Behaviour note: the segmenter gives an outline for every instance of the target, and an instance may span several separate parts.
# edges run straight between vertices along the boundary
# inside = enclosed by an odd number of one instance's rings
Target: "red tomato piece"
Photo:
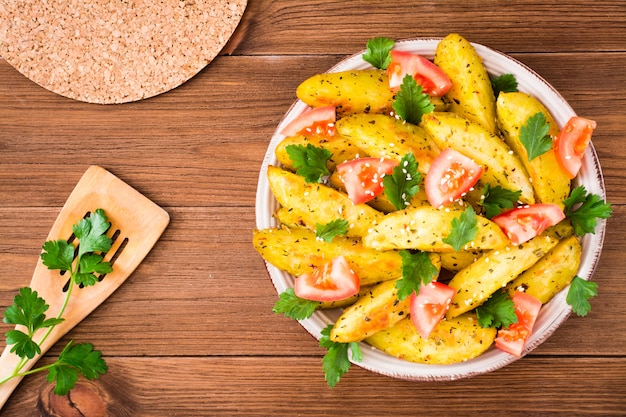
[[[532,332],[536,320],[542,305],[541,301],[534,297],[523,292],[517,291],[512,298],[515,308],[515,312],[518,318],[518,322],[511,324],[507,329],[499,329],[497,335],[495,345],[498,349],[516,356],[521,356],[525,344]]]
[[[306,110],[289,123],[286,127],[282,129],[281,134],[287,136],[293,136],[301,134],[306,136],[315,135],[321,136],[327,138],[332,138],[335,134],[336,109],[333,105],[316,108],[310,108]]]
[[[444,206],[459,199],[475,185],[483,171],[483,167],[464,155],[451,148],[446,148],[434,160],[425,178],[425,191],[428,199],[431,205],[437,208]]]
[[[398,161],[382,158],[359,158],[337,165],[336,169],[341,180],[344,184],[349,197],[355,205],[364,203],[373,199],[383,191],[383,177],[393,172],[394,167],[398,165]]]
[[[503,231],[514,245],[518,245],[527,241],[540,234],[549,227],[555,225],[565,218],[565,214],[561,208],[554,204],[534,204],[520,207],[507,211],[490,219],[497,224]]]
[[[343,300],[357,294],[360,288],[360,278],[354,273],[345,257],[339,256],[328,263],[316,268],[312,273],[306,273],[296,278],[294,284],[294,292],[298,297],[310,300],[322,302]]]
[[[411,321],[423,338],[428,338],[431,333],[446,313],[453,298],[456,293],[456,289],[442,283],[432,280],[429,284],[421,286],[418,294],[412,293],[410,301],[410,307]]]
[[[560,165],[570,178],[575,178],[582,165],[582,157],[590,142],[593,131],[596,127],[596,122],[582,117],[575,116],[570,118],[564,127],[560,132],[554,143],[554,148],[555,154]]]
[[[391,62],[387,68],[387,73],[389,80],[389,87],[392,89],[398,89],[402,83],[403,79],[406,75],[412,75],[415,79],[417,83],[421,85],[424,92],[432,96],[442,96],[448,92],[452,85],[451,81],[443,71],[435,64],[422,56],[404,51],[391,50]]]

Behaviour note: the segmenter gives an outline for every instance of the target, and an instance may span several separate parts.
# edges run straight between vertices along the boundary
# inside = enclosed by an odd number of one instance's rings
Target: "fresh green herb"
[[[433,264],[427,252],[421,252],[412,253],[403,249],[400,253],[402,261],[402,278],[396,282],[397,296],[400,301],[411,295],[413,292],[418,293],[422,284],[426,285],[432,281],[438,274],[438,270]]]
[[[492,295],[489,299],[480,306],[476,308],[478,323],[481,327],[507,328],[511,324],[516,323],[518,319],[513,301],[506,291],[500,290]]]
[[[20,360],[11,374],[0,380],[0,385],[13,378],[48,370],[47,381],[56,383],[54,392],[62,396],[74,388],[79,373],[89,379],[94,379],[105,373],[107,369],[105,361],[101,359],[101,352],[93,350],[92,344],[76,344],[68,343],[57,360],[51,364],[28,371],[22,372],[29,360],[41,353],[41,346],[49,336],[55,326],[63,322],[63,315],[75,286],[88,286],[96,284],[99,280],[98,274],[106,274],[112,272],[112,264],[103,260],[103,253],[111,249],[112,241],[105,233],[111,226],[103,209],[98,209],[73,226],[73,233],[78,242],[78,248],[66,240],[46,241],[42,248],[41,258],[47,269],[69,272],[69,283],[62,306],[54,318],[47,318],[45,314],[49,308],[47,302],[29,287],[21,288],[14,299],[14,303],[5,310],[4,323],[24,326],[25,331],[14,329],[6,332],[6,345],[11,346],[11,352],[19,356]],[[47,329],[39,340],[34,340],[35,332],[40,329]]]
[[[549,134],[550,127],[543,112],[538,112],[528,118],[525,124],[521,127],[520,134],[520,140],[526,149],[528,154],[528,160],[530,161],[548,151],[552,146],[552,139]]]
[[[360,347],[357,342],[344,343],[334,342],[330,340],[330,333],[334,325],[330,324],[321,331],[322,336],[319,341],[319,345],[327,349],[327,352],[323,358],[323,369],[325,373],[325,378],[329,386],[332,388],[338,383],[341,378],[349,369],[351,365],[349,357],[349,351],[351,352],[352,360],[358,362],[362,361],[362,353]]]
[[[503,209],[509,208],[513,208],[515,203],[518,201],[521,194],[521,190],[513,191],[504,188],[500,186],[491,187],[489,184],[485,184],[482,194],[482,199],[480,203],[485,210],[485,217],[490,219],[501,213]]]
[[[299,320],[310,318],[320,304],[319,302],[305,299],[296,296],[293,288],[288,288],[283,292],[279,294],[279,299],[275,304],[272,311],[278,314],[284,314],[284,316],[292,319]]]
[[[419,184],[421,180],[421,176],[417,169],[418,165],[412,153],[407,153],[401,160],[398,166],[395,167],[391,175],[385,175],[383,178],[383,185],[385,194],[390,201],[397,210],[405,209],[410,203],[411,198],[419,191]]]
[[[335,236],[344,235],[348,232],[349,222],[344,219],[336,219],[324,225],[320,224],[316,224],[316,238],[324,241],[329,243],[333,240]]]
[[[366,47],[366,51],[363,53],[362,58],[376,68],[381,69],[386,69],[391,61],[391,57],[390,53],[395,43],[392,39],[385,37],[376,37],[367,41]]]
[[[564,212],[566,216],[572,223],[576,235],[581,236],[587,233],[594,233],[598,218],[605,219],[609,218],[612,213],[612,209],[611,205],[602,200],[600,196],[596,194],[588,193],[584,186],[579,186],[573,189],[569,197],[564,202],[565,209]]]
[[[327,165],[327,161],[331,158],[332,153],[326,149],[315,146],[309,143],[306,147],[302,145],[288,145],[285,149],[290,158],[293,162],[297,174],[303,176],[308,183],[317,183],[322,181],[323,177],[330,174]]]
[[[597,283],[585,280],[578,276],[575,276],[570,285],[566,298],[566,302],[572,307],[572,311],[580,316],[584,316],[591,310],[591,306],[589,302],[590,298],[597,296]]]
[[[503,74],[499,76],[491,78],[491,82],[493,89],[495,97],[497,98],[500,92],[514,92],[518,91],[518,84],[514,75],[509,73],[510,74]]]
[[[442,241],[452,246],[457,251],[461,250],[465,245],[476,238],[478,231],[477,219],[476,214],[472,206],[468,206],[459,216],[460,217],[452,219],[451,230],[448,236]]]
[[[428,94],[424,93],[421,85],[418,84],[413,76],[407,74],[404,78],[392,106],[395,112],[403,121],[417,125],[420,123],[423,115],[434,110],[434,106],[430,100]]]

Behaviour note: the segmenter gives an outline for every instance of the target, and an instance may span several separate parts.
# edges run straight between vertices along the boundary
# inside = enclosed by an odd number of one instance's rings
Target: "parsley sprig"
[[[327,352],[323,358],[322,362],[326,380],[331,389],[338,383],[341,378],[349,369],[351,365],[349,354],[351,353],[352,360],[358,362],[362,361],[362,352],[357,342],[343,343],[335,342],[330,340],[330,334],[334,325],[330,324],[321,331],[322,336],[319,341],[319,345],[327,349]]]
[[[605,219],[609,218],[612,213],[612,209],[611,205],[602,200],[600,196],[592,193],[587,193],[585,186],[579,186],[573,189],[569,196],[564,202],[565,207],[564,212],[566,216],[572,223],[576,235],[581,236],[588,233],[594,233],[598,218]]]
[[[521,190],[513,191],[509,190],[498,185],[493,187],[486,183],[483,189],[482,196],[480,203],[485,211],[485,217],[490,219],[501,213],[504,209],[513,208],[521,195]]]
[[[4,376],[0,381],[0,385],[9,380],[42,371],[48,370],[47,381],[56,383],[54,392],[59,395],[65,395],[75,386],[79,373],[88,379],[95,379],[106,372],[107,367],[99,351],[94,350],[92,344],[74,344],[70,340],[56,361],[48,365],[22,372],[29,360],[41,353],[41,346],[51,333],[55,326],[63,322],[63,315],[75,286],[88,286],[96,284],[99,279],[95,274],[106,274],[112,272],[112,264],[103,260],[103,253],[111,249],[112,241],[106,234],[110,224],[103,210],[98,209],[73,227],[73,232],[78,242],[78,248],[66,240],[48,241],[44,243],[41,258],[47,269],[69,272],[69,284],[63,304],[55,317],[49,318],[45,315],[50,307],[45,300],[29,287],[21,288],[15,297],[13,304],[5,310],[3,321],[8,324],[25,326],[25,331],[14,329],[6,333],[6,345],[11,346],[11,352],[19,356],[20,360],[11,374]],[[40,329],[45,329],[43,336],[35,341],[36,334]]]
[[[476,214],[472,206],[468,206],[460,215],[460,216],[452,220],[450,232],[447,237],[443,238],[443,242],[452,246],[455,251],[459,251],[468,243],[476,238],[478,231],[477,219]]]
[[[412,253],[403,249],[400,253],[402,261],[402,278],[396,282],[397,296],[400,301],[411,295],[413,292],[418,293],[422,284],[426,285],[432,281],[439,273],[438,269],[434,266],[427,252],[418,252]]]
[[[335,219],[326,224],[316,224],[316,238],[329,243],[337,236],[345,235],[348,231],[349,226],[349,222],[344,219]]]
[[[366,51],[363,53],[362,58],[376,68],[381,69],[387,69],[387,68],[391,61],[391,57],[390,53],[396,41],[386,37],[375,37],[367,41],[366,47]]]
[[[421,179],[421,175],[417,169],[418,165],[413,154],[408,152],[401,160],[398,166],[394,167],[391,175],[384,175],[383,182],[384,191],[386,196],[397,210],[405,209],[409,205],[412,198],[419,190],[419,186]]]
[[[543,112],[538,112],[529,117],[526,122],[521,128],[520,133],[520,140],[526,149],[528,154],[528,160],[530,161],[548,151],[552,146],[552,139],[549,134],[550,127]]]
[[[429,95],[423,92],[422,86],[418,84],[413,76],[407,74],[403,79],[400,88],[392,105],[397,116],[402,120],[416,125],[420,123],[423,115],[431,112],[435,109],[431,101]]]
[[[572,308],[573,312],[580,316],[584,316],[591,310],[591,306],[589,302],[589,299],[597,295],[597,283],[591,281],[587,281],[578,276],[575,276],[570,284],[567,296],[566,297],[566,301]]]
[[[481,327],[488,328],[486,327],[505,328],[518,321],[518,317],[515,311],[515,307],[513,301],[506,291],[500,290],[495,293],[484,303],[480,306],[476,308],[478,323]]]
[[[309,144],[307,146],[301,145],[288,145],[285,149],[290,158],[293,162],[297,174],[303,176],[307,182],[312,183],[322,182],[323,178],[331,173],[327,166],[327,161],[332,157],[332,153],[326,149]]]
[[[282,314],[286,317],[296,320],[302,320],[310,318],[320,304],[320,302],[304,299],[295,295],[294,288],[288,288],[279,294],[279,300],[275,303],[272,311],[278,314]]]
[[[491,83],[494,93],[495,98],[497,99],[500,92],[514,92],[518,91],[518,84],[516,79],[513,74],[507,73],[490,79]]]

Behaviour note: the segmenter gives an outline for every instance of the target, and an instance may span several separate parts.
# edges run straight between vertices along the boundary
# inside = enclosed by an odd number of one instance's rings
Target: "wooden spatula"
[[[85,173],[69,197],[57,218],[46,240],[71,239],[73,235],[72,226],[99,208],[103,208],[111,224],[106,234],[113,239],[113,244],[103,260],[112,262],[113,271],[107,274],[95,285],[74,289],[63,315],[65,320],[54,328],[52,332],[41,346],[41,353],[29,361],[22,371],[28,371],[48,349],[103,302],[122,284],[141,262],[157,241],[169,223],[168,213],[134,189],[101,167],[91,166]],[[64,288],[68,282],[68,275],[62,276],[58,270],[49,270],[39,258],[30,285],[51,306],[46,313],[47,317],[55,317],[60,310],[65,297]],[[7,346],[0,357],[0,378],[7,376],[14,370],[19,360],[18,356],[10,351],[10,346]],[[0,410],[22,378],[17,377],[0,386]],[[42,331],[34,336],[35,341],[41,340]]]

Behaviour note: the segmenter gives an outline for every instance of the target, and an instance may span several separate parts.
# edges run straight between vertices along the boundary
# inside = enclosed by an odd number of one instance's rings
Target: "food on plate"
[[[513,74],[488,74],[474,46],[459,35],[453,33],[440,41],[432,59],[399,49],[390,38],[371,38],[362,57],[372,68],[313,75],[298,86],[297,96],[306,106],[281,129],[275,152],[279,166],[269,166],[265,174],[278,206],[274,212],[276,226],[254,231],[253,245],[268,263],[293,276],[295,285],[281,293],[273,311],[298,320],[308,320],[317,310],[338,307],[336,320],[321,331],[319,344],[329,350],[323,361],[328,384],[334,387],[351,362],[361,361],[361,341],[405,361],[429,364],[449,364],[472,360],[488,350],[497,349],[515,356],[523,355],[541,306],[568,287],[567,302],[578,315],[586,315],[590,308],[589,299],[596,294],[595,284],[576,276],[581,260],[580,236],[594,232],[598,221],[611,215],[611,205],[569,180],[590,140],[595,121],[574,117],[567,135],[560,130],[549,111],[535,98],[519,91]],[[333,278],[328,266],[341,261],[341,273]],[[563,159],[573,163],[558,162],[557,138],[561,138]]]

